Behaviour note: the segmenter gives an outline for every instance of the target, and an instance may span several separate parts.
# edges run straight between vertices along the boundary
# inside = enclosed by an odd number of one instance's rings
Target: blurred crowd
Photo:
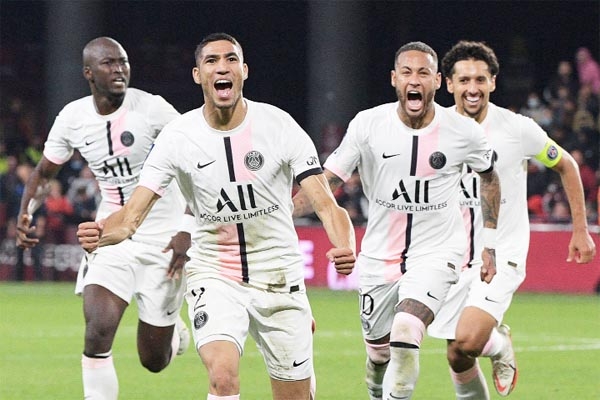
[[[600,66],[587,48],[579,48],[572,60],[559,61],[553,78],[541,85],[542,90],[531,90],[525,102],[510,107],[515,111],[531,117],[548,132],[551,137],[572,154],[579,164],[587,202],[588,220],[595,225],[598,220],[598,208],[600,104]],[[36,98],[16,95],[3,96],[0,106],[0,250],[6,252],[9,247],[14,252],[15,229],[21,195],[26,180],[40,158],[48,128],[43,121],[45,117]],[[98,187],[89,169],[79,153],[75,152],[69,163],[62,168],[58,176],[51,183],[50,193],[44,205],[35,215],[36,233],[43,244],[76,244],[75,230],[79,222],[95,218],[95,211],[99,195]],[[570,223],[569,207],[558,175],[534,160],[530,160],[527,167],[529,171],[528,196],[531,222],[542,223]],[[340,205],[346,208],[357,226],[364,224],[367,219],[368,204],[363,193],[359,176],[356,172],[335,195]],[[308,218],[298,223],[312,223],[314,219]],[[31,258],[41,257],[32,253]]]

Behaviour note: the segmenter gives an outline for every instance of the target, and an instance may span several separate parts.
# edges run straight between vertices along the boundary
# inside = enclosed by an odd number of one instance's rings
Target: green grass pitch
[[[73,295],[73,283],[0,283],[0,400],[82,399],[80,362],[83,340],[83,322],[80,298]],[[509,398],[513,400],[538,400],[561,399],[600,400],[600,296],[549,295],[517,293],[505,320],[512,328],[520,375],[518,385]],[[317,324],[315,336],[315,365],[318,385],[317,396],[319,400],[368,399],[362,378],[365,355],[360,332],[355,293],[309,288],[309,294]],[[135,345],[136,313],[133,305],[126,312],[113,349],[120,385],[120,399],[205,399],[207,387],[206,374],[199,358],[191,348],[164,371],[158,374],[149,373],[139,365]],[[454,399],[445,358],[445,342],[426,337],[421,348],[421,373],[413,399],[441,400]],[[242,399],[270,399],[270,388],[262,360],[256,350],[253,341],[249,339],[242,359],[241,378]],[[481,359],[481,365],[491,385],[489,359]],[[492,400],[500,398],[490,386]]]

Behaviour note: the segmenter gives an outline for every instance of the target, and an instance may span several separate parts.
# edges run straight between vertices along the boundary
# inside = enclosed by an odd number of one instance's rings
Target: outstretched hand
[[[334,263],[337,272],[344,275],[350,275],[355,265],[356,258],[353,250],[349,248],[331,248],[326,254],[329,261]]]
[[[83,222],[78,225],[77,235],[80,245],[86,252],[90,253],[94,251],[98,248],[101,235],[102,235],[103,223],[105,221],[93,221]]]
[[[163,249],[163,253],[173,251],[168,270],[166,275],[170,278],[178,279],[181,275],[181,272],[185,264],[189,259],[186,253],[191,246],[191,235],[187,232],[180,231],[172,237],[167,246]]]
[[[17,224],[16,243],[18,247],[23,248],[33,248],[39,243],[39,239],[35,236],[36,226],[30,226],[33,217],[29,214],[21,214],[17,220]]]

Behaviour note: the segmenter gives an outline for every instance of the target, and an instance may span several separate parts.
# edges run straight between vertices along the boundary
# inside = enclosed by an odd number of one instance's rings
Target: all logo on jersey
[[[123,131],[120,138],[122,144],[127,147],[129,147],[133,145],[134,141],[134,135],[129,131]]]
[[[221,212],[227,206],[231,212],[237,212],[241,210],[245,211],[251,209],[257,208],[252,184],[248,184],[246,185],[237,185],[237,196],[231,196],[223,189],[221,189],[219,197],[217,201],[217,212]]]
[[[558,156],[559,153],[557,147],[554,145],[550,145],[547,150],[547,157],[551,160],[555,160]]]
[[[437,152],[432,153],[429,158],[429,163],[431,167],[438,170],[442,168],[446,165],[447,160],[445,155],[439,151],[435,151]]]
[[[395,189],[392,195],[392,200],[396,200],[401,197],[403,198],[404,202],[409,203],[429,203],[429,180],[416,180],[414,185],[414,189],[411,193],[408,189],[403,180],[400,180],[398,188]]]
[[[244,161],[245,167],[252,171],[256,171],[260,169],[264,164],[264,158],[262,154],[259,152],[254,150],[249,152],[245,155]]]

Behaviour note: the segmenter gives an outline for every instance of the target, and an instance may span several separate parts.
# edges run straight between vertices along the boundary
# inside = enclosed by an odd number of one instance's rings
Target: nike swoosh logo
[[[309,360],[309,358],[306,359],[300,362],[299,363],[294,360],[293,365],[293,367],[297,367],[303,364]]]
[[[205,164],[200,164],[200,162],[198,162],[197,167],[199,169],[205,168],[206,167],[210,165],[216,161],[217,160],[214,160]]]
[[[438,298],[434,296],[428,291],[427,294],[427,296],[437,301],[439,301],[439,299]]]
[[[485,300],[488,301],[496,303],[498,303],[498,301],[491,299],[487,296],[485,296]]]
[[[167,310],[167,312],[166,312],[168,316],[169,316],[176,312],[176,310],[171,311]]]
[[[93,144],[95,141],[90,141],[86,140],[85,143],[86,146]]]
[[[386,159],[398,156],[402,153],[393,154],[389,154],[389,155],[385,153],[382,154],[383,159]]]

